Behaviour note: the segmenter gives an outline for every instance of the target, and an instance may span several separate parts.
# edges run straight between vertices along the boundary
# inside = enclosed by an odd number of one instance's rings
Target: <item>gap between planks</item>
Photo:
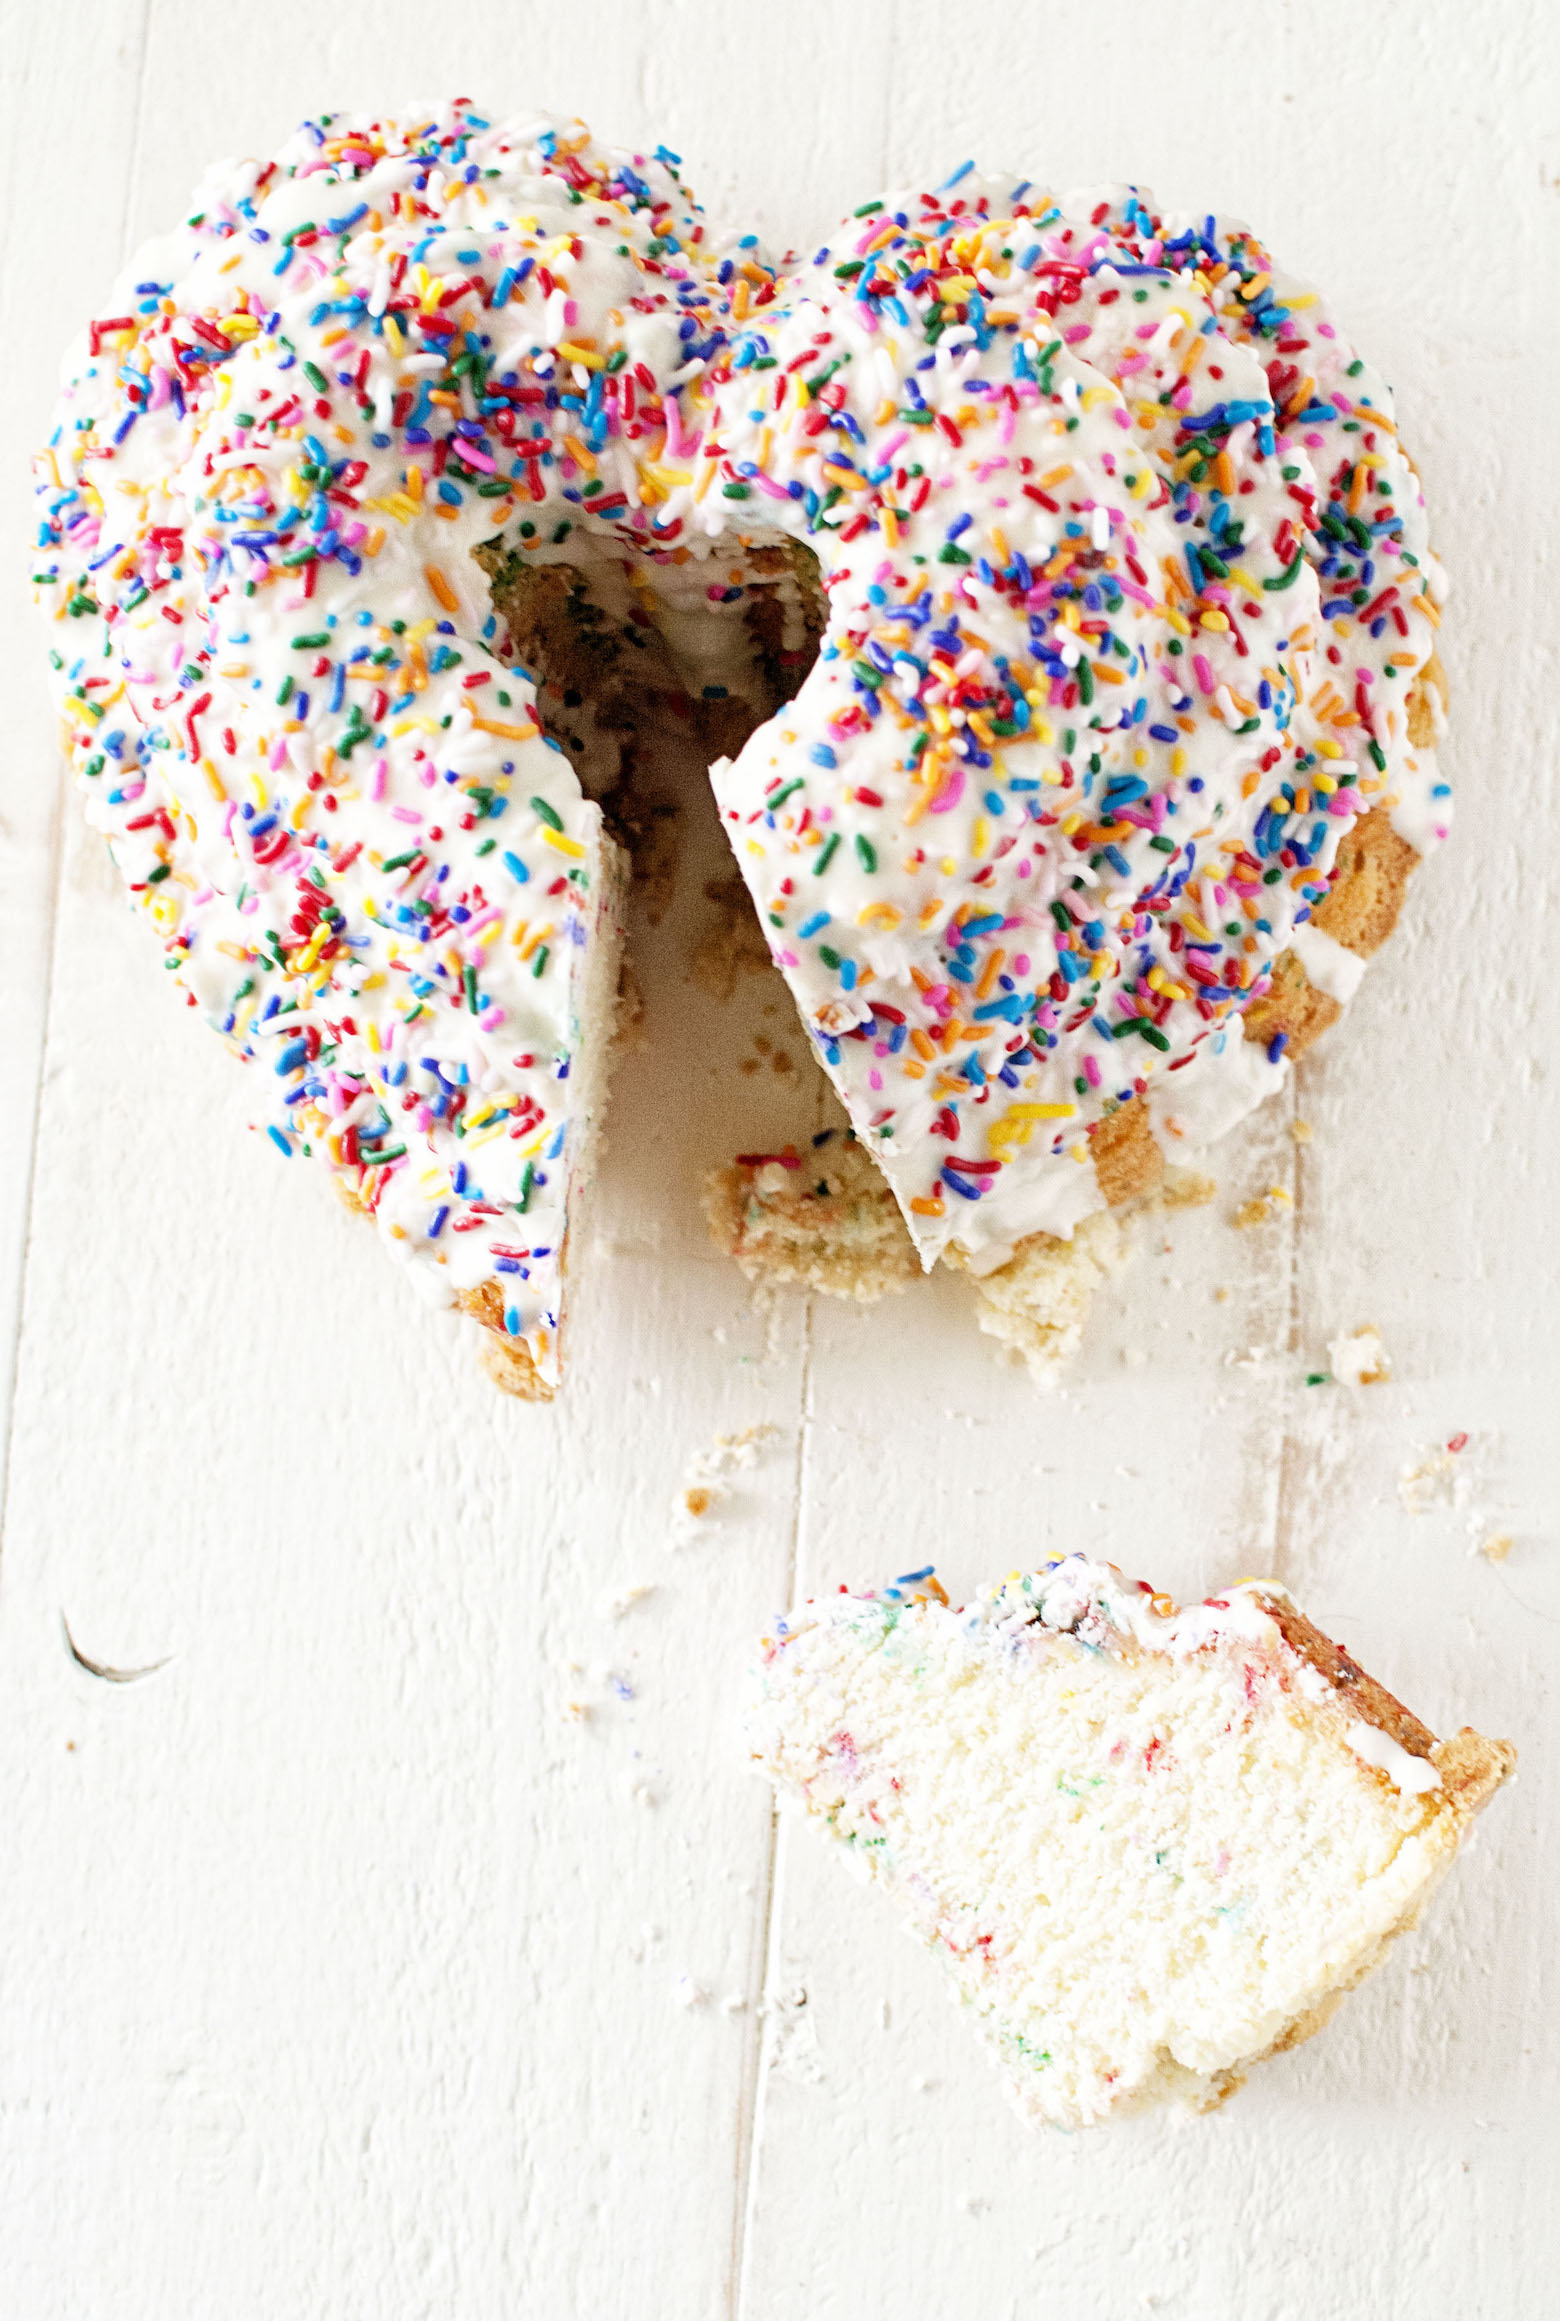
[[[749,1988],[757,1981],[757,1995],[744,2045],[734,2148],[733,2192],[727,2298],[730,2321],[739,2321],[747,2305],[748,2269],[761,2168],[762,2136],[768,2078],[766,2059],[781,1932],[778,1871],[779,1833],[778,1798],[771,1792],[753,1950],[750,1956]],[[799,1421],[793,1483],[793,1512],[785,1578],[785,1603],[795,1601],[812,1427],[812,1378],[814,1295],[809,1293],[804,1309]]]

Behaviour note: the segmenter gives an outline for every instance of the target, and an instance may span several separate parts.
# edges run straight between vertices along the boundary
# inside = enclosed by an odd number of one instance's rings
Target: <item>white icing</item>
[[[1366,960],[1343,946],[1325,930],[1310,921],[1295,927],[1291,935],[1290,946],[1314,989],[1345,1005],[1353,998],[1365,971]]]
[[[1365,1763],[1385,1773],[1394,1786],[1407,1797],[1423,1795],[1442,1788],[1442,1777],[1438,1768],[1427,1758],[1413,1755],[1389,1734],[1360,1718],[1350,1717],[1345,1728],[1345,1737],[1352,1753]]]

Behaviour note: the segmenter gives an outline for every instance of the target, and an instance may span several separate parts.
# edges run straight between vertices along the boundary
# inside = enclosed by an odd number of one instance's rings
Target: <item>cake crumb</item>
[[[1292,1197],[1286,1189],[1278,1185],[1273,1185],[1244,1203],[1235,1213],[1232,1222],[1237,1229],[1248,1229],[1271,1221],[1293,1205]]]
[[[1486,1561],[1493,1563],[1503,1563],[1510,1554],[1515,1543],[1512,1534],[1501,1533],[1492,1535],[1483,1541],[1477,1551]]]
[[[1420,1516],[1439,1509],[1461,1510],[1468,1505],[1472,1489],[1472,1478],[1468,1468],[1458,1455],[1438,1444],[1422,1448],[1416,1462],[1403,1468],[1399,1481],[1399,1498],[1405,1510]]]
[[[771,1422],[760,1422],[738,1432],[717,1436],[711,1446],[695,1452],[688,1462],[673,1510],[673,1545],[681,1545],[693,1536],[693,1531],[731,1494],[724,1477],[734,1472],[751,1470],[756,1466],[762,1445],[779,1432]]]
[[[655,1592],[655,1583],[650,1581],[632,1581],[605,1592],[599,1600],[599,1609],[603,1617],[615,1620],[620,1619],[637,1604],[642,1602]]]
[[[1296,1145],[1303,1145],[1313,1141],[1315,1133],[1311,1123],[1297,1116],[1290,1124],[1289,1133],[1292,1140]]]
[[[1378,1329],[1374,1325],[1363,1324],[1350,1331],[1342,1332],[1329,1343],[1328,1349],[1334,1381],[1350,1386],[1367,1386],[1390,1381],[1392,1374],[1391,1361]]]

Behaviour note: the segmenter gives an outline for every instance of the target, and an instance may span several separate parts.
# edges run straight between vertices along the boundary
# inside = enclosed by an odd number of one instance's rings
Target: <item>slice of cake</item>
[[[1442,1741],[1299,1613],[1282,1587],[1250,1581],[1184,1610],[1110,1568],[1072,1555],[953,1609],[929,1570],[873,1594],[808,1602],[766,1638],[751,1722],[753,1754],[766,1775],[896,1899],[912,1932],[943,1959],[1025,2117],[1074,2128],[1168,2099],[1207,2109],[1237,2088],[1250,2064],[1308,2038],[1414,1920],[1482,1805],[1515,1765],[1515,1749],[1466,1730]]]

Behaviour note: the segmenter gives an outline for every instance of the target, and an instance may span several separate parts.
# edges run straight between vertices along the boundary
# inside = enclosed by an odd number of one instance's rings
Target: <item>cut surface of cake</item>
[[[905,1289],[920,1275],[920,1263],[892,1191],[866,1147],[847,1129],[822,1131],[805,1153],[790,1145],[776,1152],[743,1155],[707,1177],[703,1203],[712,1238],[763,1292],[794,1285],[866,1304]],[[940,1263],[971,1277],[978,1325],[1041,1385],[1054,1385],[1079,1349],[1095,1293],[1129,1262],[1135,1221],[1147,1211],[1203,1204],[1216,1190],[1210,1178],[1158,1163],[1145,1188],[1129,1186],[1119,1203],[1081,1218],[1068,1240],[1042,1232],[1026,1238],[1005,1262],[980,1272],[956,1245],[945,1251]],[[1120,1118],[1141,1122],[1141,1108]]]
[[[788,1616],[765,1641],[749,1728],[754,1759],[780,1792],[832,1837],[852,1866],[891,1893],[913,1935],[938,1954],[996,2058],[1021,2115],[1075,2128],[1168,2100],[1206,2109],[1237,2088],[1250,2064],[1308,2038],[1416,1918],[1484,1803],[1516,1763],[1513,1747],[1466,1730],[1441,1741],[1300,1613],[1280,1586],[1248,1581],[1185,1609],[1105,1566],[1072,1555],[951,1608],[930,1571],[871,1594],[820,1598]]]

